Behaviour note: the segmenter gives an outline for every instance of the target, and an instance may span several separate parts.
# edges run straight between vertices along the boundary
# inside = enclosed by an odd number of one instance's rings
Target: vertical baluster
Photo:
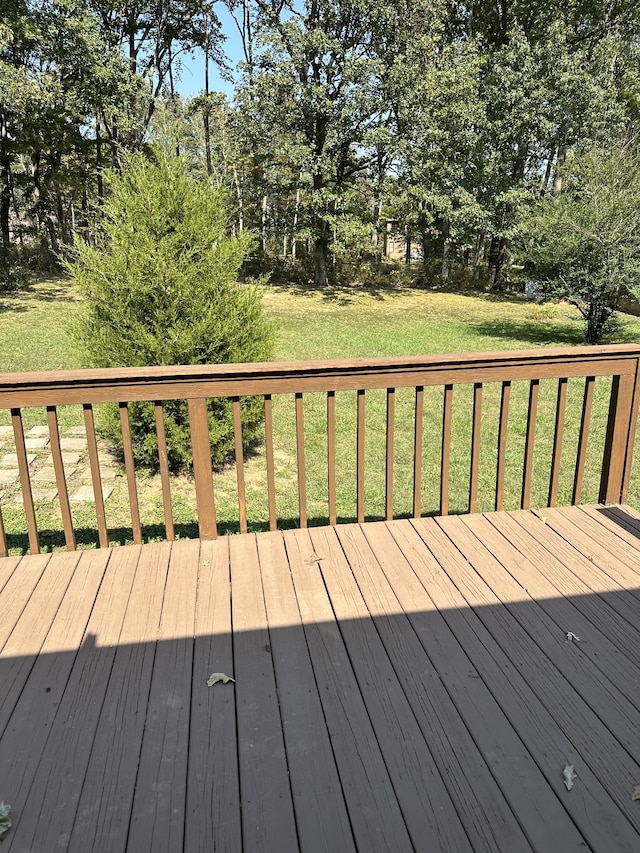
[[[24,432],[20,409],[11,409],[11,413],[22,494],[27,526],[30,551],[33,555],[40,553],[36,518],[32,494],[26,449],[24,439]]]
[[[585,387],[577,453],[572,500],[572,504],[579,504],[581,499],[588,438],[595,383],[595,377],[591,376],[585,378]]]
[[[1,505],[0,508],[0,558],[8,556],[8,547],[3,519],[2,514]]]
[[[387,395],[386,441],[386,483],[385,518],[389,520],[393,519],[393,501],[394,479],[393,475],[394,465],[394,439],[395,417],[395,388],[387,388]]]
[[[275,490],[275,468],[274,459],[273,436],[272,399],[271,395],[265,395],[264,400],[265,422],[265,436],[266,456],[267,478],[268,498],[269,524],[270,530],[273,531],[277,529]]]
[[[506,462],[506,450],[511,383],[509,380],[502,382],[500,415],[498,438],[497,473],[496,478],[496,493],[495,508],[497,512],[503,510],[504,493],[504,486]]]
[[[301,528],[306,528],[307,524],[306,479],[304,437],[304,418],[303,395],[301,392],[295,392],[296,428],[297,464],[298,472],[299,521]]]
[[[480,449],[481,427],[482,395],[482,383],[474,383],[474,390],[471,455],[470,474],[469,512],[473,513],[477,511],[477,503]]]
[[[424,395],[424,390],[423,386],[417,386],[415,396],[414,451],[414,470],[413,509],[413,517],[418,519],[421,515],[422,471],[423,429]]]
[[[606,437],[603,458],[601,479],[599,491],[599,501],[609,504],[620,503],[622,494],[626,459],[629,448],[630,423],[634,402],[635,375],[619,375],[613,377]]]
[[[200,538],[204,540],[217,538],[217,530],[213,482],[213,476],[209,432],[207,404],[204,398],[188,399],[188,407],[192,448],[199,531]]]
[[[632,468],[638,417],[638,413],[640,408],[640,359],[636,359],[634,392],[632,401],[631,416],[628,435],[624,469],[622,481],[622,488],[620,501],[623,505],[627,502],[628,496],[629,482]]]
[[[47,406],[47,415],[51,450],[62,517],[65,540],[67,550],[76,550],[76,544],[67,486],[62,456],[59,434],[59,429],[56,406]]]
[[[135,544],[142,544],[142,538],[135,470],[129,414],[126,402],[119,402],[119,410],[125,463],[132,527],[133,538]]]
[[[162,493],[164,514],[166,537],[168,541],[174,541],[175,536],[171,497],[171,491],[165,428],[162,403],[161,401],[155,401],[154,408],[160,473],[161,479]]]
[[[540,379],[534,379],[530,382],[527,426],[525,444],[524,465],[521,505],[522,509],[529,509],[530,505],[530,497],[533,459],[539,387]]]
[[[364,451],[365,443],[365,390],[360,388],[357,392],[357,507],[357,522],[361,524],[364,520],[364,475],[365,455]]]
[[[232,399],[234,438],[236,472],[238,496],[240,531],[243,533],[247,533],[246,501],[242,436],[240,400],[237,396]]]
[[[451,441],[451,428],[452,406],[453,385],[449,384],[444,386],[443,420],[442,443],[441,474],[440,515],[444,516],[448,515],[449,482]]]
[[[88,450],[98,529],[99,547],[109,547],[107,528],[103,494],[97,446],[93,409],[91,404],[83,404],[83,410],[87,439]]]
[[[328,473],[328,494],[329,516],[329,523],[334,526],[337,522],[336,493],[336,442],[335,419],[335,391],[329,391],[327,394],[327,451]]]
[[[556,506],[558,489],[562,449],[568,380],[565,377],[558,380],[558,388],[553,448],[548,503],[550,507]]]

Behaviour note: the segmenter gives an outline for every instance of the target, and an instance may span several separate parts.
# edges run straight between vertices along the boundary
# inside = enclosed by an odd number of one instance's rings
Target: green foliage
[[[77,242],[74,261],[67,265],[86,299],[86,309],[78,326],[77,334],[96,367],[232,363],[267,360],[273,352],[273,332],[262,312],[259,292],[254,286],[237,283],[237,274],[252,239],[246,234],[230,237],[227,228],[229,212],[224,192],[190,176],[185,158],[172,157],[158,146],[154,164],[140,154],[129,157],[123,175],[111,175],[109,199],[105,206],[103,232],[96,248]],[[165,411],[170,463],[174,468],[191,464],[186,408],[183,404],[168,402]],[[130,412],[137,459],[152,466],[158,459],[152,405],[132,403]],[[222,464],[234,448],[230,404],[225,399],[209,402],[210,432],[214,462]],[[243,401],[244,438],[248,442],[255,438],[261,419],[260,402],[249,399]],[[114,413],[107,419],[106,430],[117,441],[120,431]]]
[[[623,295],[640,295],[640,160],[633,144],[628,143],[617,148],[593,150],[576,158],[569,171],[565,191],[540,203],[522,226],[522,246],[526,274],[543,284],[547,298],[565,299],[577,307],[585,321],[585,337],[587,342],[596,343],[611,326],[618,301]]]

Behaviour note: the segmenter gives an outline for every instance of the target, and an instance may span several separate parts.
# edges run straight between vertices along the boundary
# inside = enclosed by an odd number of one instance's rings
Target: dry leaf
[[[11,806],[0,801],[0,842],[3,838],[3,837],[12,825],[11,819],[9,818],[9,814]]]
[[[223,673],[212,673],[207,680],[207,686],[211,687],[212,686],[219,682],[225,684],[229,682],[234,682],[235,684],[235,679]]]
[[[568,631],[565,635],[566,639],[565,640],[566,643],[577,642],[582,642],[580,638],[574,633],[572,631]]]
[[[638,785],[634,788],[631,799],[634,801],[640,800],[640,785]]]
[[[319,561],[323,559],[324,558],[319,557],[315,552],[305,561],[308,564],[312,564]]]
[[[566,765],[562,772],[563,777],[563,781],[568,791],[572,790],[574,780],[578,777],[574,770],[574,765]]]

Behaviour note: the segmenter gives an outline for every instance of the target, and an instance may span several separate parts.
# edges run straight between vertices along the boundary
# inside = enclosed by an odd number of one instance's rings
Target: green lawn
[[[331,289],[321,293],[298,288],[268,287],[264,297],[265,308],[278,325],[278,360],[478,351],[581,344],[583,329],[575,312],[566,305],[538,305],[520,299],[402,289],[389,290]],[[35,370],[82,366],[82,361],[68,330],[81,305],[68,281],[42,281],[26,293],[0,297],[0,371]],[[293,524],[298,516],[293,399],[280,397],[274,401],[275,458],[278,513],[284,524]],[[327,515],[325,400],[320,394],[305,397],[305,434],[307,457],[309,517],[320,523]],[[367,392],[366,507],[368,517],[380,517],[384,510],[385,393]],[[467,510],[470,449],[471,387],[454,389],[450,511]],[[338,514],[347,520],[355,515],[355,393],[337,394],[338,458]],[[398,391],[396,404],[395,513],[410,513],[412,493],[413,390]],[[435,388],[425,391],[423,511],[438,511],[442,390]],[[531,505],[544,506],[546,502],[557,383],[548,381],[541,384]],[[514,382],[509,432],[506,507],[517,508],[520,496],[528,385]],[[499,388],[487,386],[484,393],[479,508],[493,508]],[[603,441],[609,383],[598,380],[583,500],[595,500]],[[560,495],[562,503],[570,500],[583,382],[570,382]],[[253,527],[259,530],[266,522],[266,471],[261,448],[246,463],[248,513]],[[237,498],[234,472],[230,469],[215,474],[218,519],[222,529],[237,530]],[[161,499],[158,478],[140,471],[141,507],[148,535],[161,536]],[[108,523],[116,541],[129,541],[126,483],[120,472],[107,507]],[[174,508],[180,531],[185,535],[194,534],[194,487],[189,477],[177,477],[173,484]],[[24,517],[17,494],[5,489],[3,512],[8,534],[24,531]],[[95,518],[91,505],[80,505],[73,513],[83,541],[93,542]],[[56,531],[61,529],[57,504],[41,504],[38,508],[39,526]],[[629,342],[640,339],[640,319],[624,317],[615,342]],[[59,413],[63,428],[82,422],[81,411],[67,407]],[[45,420],[42,409],[24,413],[27,427]],[[631,500],[640,505],[640,476],[633,479]],[[8,423],[8,413],[0,411],[0,424]],[[11,539],[19,550],[22,540]]]

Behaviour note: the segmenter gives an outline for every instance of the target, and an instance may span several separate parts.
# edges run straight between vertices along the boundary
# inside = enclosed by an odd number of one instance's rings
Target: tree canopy
[[[188,155],[191,170],[228,189],[234,203],[234,231],[252,230],[260,240],[252,263],[258,268],[323,284],[352,275],[357,264],[380,265],[389,238],[402,237],[408,258],[421,254],[426,277],[472,276],[500,289],[513,279],[513,240],[523,216],[542,199],[563,194],[567,163],[624,135],[640,118],[640,6],[632,0],[609,3],[581,0],[551,5],[546,0],[455,3],[445,0],[289,0],[173,0],[160,4],[126,0],[17,0],[0,8],[0,253],[4,269],[16,256],[63,257],[75,233],[90,243],[95,237],[105,196],[103,170],[123,168],[127,152],[147,150],[161,126],[171,122],[175,152]],[[201,94],[185,99],[179,95],[178,81],[188,55],[206,56]],[[226,26],[236,27],[244,58],[235,68],[224,54]],[[211,91],[209,72],[212,62],[235,83],[232,95]]]

